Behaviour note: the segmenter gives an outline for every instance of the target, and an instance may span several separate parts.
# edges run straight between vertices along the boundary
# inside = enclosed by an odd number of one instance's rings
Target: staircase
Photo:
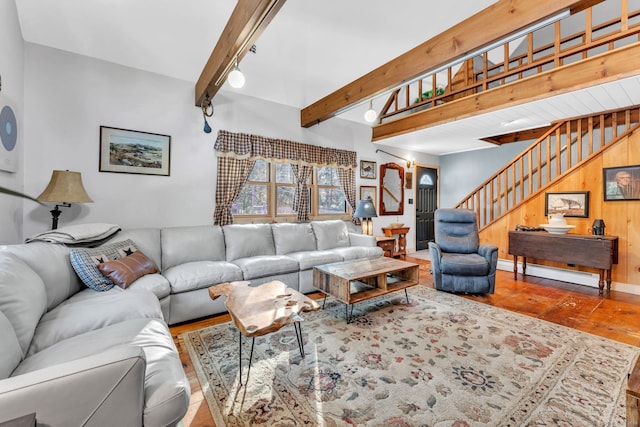
[[[477,212],[480,231],[525,202],[530,198],[542,192],[565,174],[576,169],[640,127],[640,105],[624,109],[604,112],[594,115],[574,118],[553,124],[549,130],[519,155],[474,190],[454,207],[473,209]]]

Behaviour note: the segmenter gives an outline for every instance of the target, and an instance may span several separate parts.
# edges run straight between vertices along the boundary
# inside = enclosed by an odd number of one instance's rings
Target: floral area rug
[[[346,325],[344,304],[329,298],[324,310],[305,314],[302,324],[305,358],[301,358],[293,325],[287,325],[279,331],[256,339],[252,366],[247,384],[240,387],[238,369],[238,331],[231,322],[187,333],[183,337],[217,426],[418,426],[625,426],[625,382],[640,349],[537,319],[514,313],[421,286],[409,288],[409,304],[402,292],[356,304],[352,323]],[[243,384],[246,378],[251,339],[243,338]]]

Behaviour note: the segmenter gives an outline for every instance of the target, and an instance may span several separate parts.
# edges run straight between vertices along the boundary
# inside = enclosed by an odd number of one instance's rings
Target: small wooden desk
[[[514,255],[514,278],[517,277],[517,264],[519,255],[523,257],[523,275],[526,275],[526,261],[527,257],[595,268],[599,269],[599,294],[602,296],[606,277],[607,291],[611,289],[611,266],[618,263],[618,236],[581,235],[577,234],[553,234],[545,232],[515,231],[509,231],[509,254]]]
[[[376,242],[377,246],[383,249],[385,257],[393,257],[395,251],[396,245],[396,240],[394,237],[380,236],[376,236]]]
[[[394,237],[394,235],[398,235],[397,246],[392,256],[394,257],[401,256],[406,256],[406,234],[409,232],[410,228],[408,227],[393,228],[389,227],[383,227],[382,229],[386,237]]]

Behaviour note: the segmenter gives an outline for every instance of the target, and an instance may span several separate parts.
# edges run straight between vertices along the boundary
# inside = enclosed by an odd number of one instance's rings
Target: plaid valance
[[[245,158],[252,160],[262,159],[276,161],[286,161],[298,164],[318,166],[333,166],[344,169],[355,169],[357,165],[357,152],[323,147],[291,141],[241,133],[234,133],[220,129],[214,148],[221,156]]]

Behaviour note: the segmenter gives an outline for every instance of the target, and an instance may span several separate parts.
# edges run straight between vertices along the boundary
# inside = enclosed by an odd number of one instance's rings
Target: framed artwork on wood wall
[[[170,153],[171,137],[167,135],[100,126],[100,148],[99,171],[108,172],[170,176]]]
[[[360,163],[360,178],[371,179],[376,179],[376,162],[372,161],[367,161],[361,160]]]
[[[582,191],[580,192],[549,192],[545,193],[545,216],[561,213],[566,217],[575,217],[588,218],[589,214],[589,191]]]
[[[640,165],[634,165],[630,166],[623,166],[619,167],[603,168],[604,201],[629,200],[640,200]]]

